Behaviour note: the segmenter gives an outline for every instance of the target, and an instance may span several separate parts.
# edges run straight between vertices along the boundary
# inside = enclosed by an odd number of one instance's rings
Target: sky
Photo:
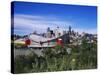
[[[12,27],[14,24],[14,34],[22,35],[26,35],[35,31],[37,31],[39,33],[47,32],[46,31],[49,26],[51,30],[52,28],[52,30],[57,28],[57,26],[62,30],[68,30],[69,25],[70,26],[73,28],[71,29],[80,33],[83,32],[92,33],[94,33],[92,34],[97,33],[97,7],[95,6],[89,6],[71,5],[65,4],[67,5],[59,4],[55,4],[41,3],[25,2],[20,2],[16,1],[18,2],[14,2],[14,7],[13,5],[14,11],[15,12],[11,15],[15,16],[11,19],[15,22],[12,23]]]

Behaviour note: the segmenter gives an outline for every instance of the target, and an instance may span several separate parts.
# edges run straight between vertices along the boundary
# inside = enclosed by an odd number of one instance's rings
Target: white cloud
[[[77,28],[73,29],[73,30],[80,33],[85,32],[86,33],[97,34],[97,29],[84,29],[80,28]]]
[[[72,26],[73,29],[73,26],[71,22],[63,21],[59,19],[61,18],[56,17],[52,16],[54,17],[50,16],[44,16],[30,15],[19,14],[15,14],[14,17],[14,28],[16,29],[17,27],[17,30],[14,30],[18,32],[18,31],[21,32],[25,32],[30,33],[35,30],[40,31],[40,32],[45,31],[49,26],[51,29],[55,29],[58,25],[61,29],[65,29],[68,30],[68,27],[69,25]],[[84,32],[93,33],[97,33],[96,29],[88,29],[80,28],[82,29],[78,28],[74,28],[74,31],[78,31],[80,33]]]
[[[58,26],[62,28],[65,28],[65,24],[66,26],[69,25],[70,25],[70,23],[63,21],[58,21],[55,17],[53,18],[52,16],[52,18],[49,16],[37,16],[27,15],[21,14],[18,14],[14,15],[14,27],[16,30],[17,27],[21,28],[19,27],[23,28],[27,29],[25,28],[32,30],[32,29],[35,30],[40,30],[38,29],[43,30],[44,30],[48,28],[49,27],[53,29],[57,27]],[[50,17],[50,18],[49,19],[49,17]]]

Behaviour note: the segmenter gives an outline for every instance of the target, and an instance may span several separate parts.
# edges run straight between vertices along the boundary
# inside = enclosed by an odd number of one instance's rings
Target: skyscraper
[[[69,31],[68,31],[70,35],[71,33],[71,26],[69,26]]]

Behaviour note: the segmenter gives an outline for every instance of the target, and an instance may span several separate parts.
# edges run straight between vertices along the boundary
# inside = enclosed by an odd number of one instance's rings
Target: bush
[[[19,73],[32,72],[41,72],[56,71],[71,70],[89,69],[92,69],[97,67],[97,45],[93,43],[92,44],[88,44],[86,40],[83,40],[83,42],[81,46],[72,47],[72,49],[71,54],[68,54],[66,50],[66,48],[69,48],[65,46],[66,47],[57,46],[54,48],[48,48],[43,50],[43,56],[39,56],[36,54],[34,52],[27,56],[19,56],[15,58],[15,73]]]

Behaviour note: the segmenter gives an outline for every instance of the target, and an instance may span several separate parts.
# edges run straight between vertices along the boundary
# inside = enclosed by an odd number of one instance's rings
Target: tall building
[[[56,37],[59,37],[60,35],[60,30],[58,26],[57,26],[55,34],[56,34]]]
[[[68,43],[71,43],[71,37],[72,33],[71,26],[69,26],[68,35]]]
[[[71,34],[71,26],[69,26],[69,34]]]
[[[50,32],[50,27],[48,27],[47,30],[47,32]]]

